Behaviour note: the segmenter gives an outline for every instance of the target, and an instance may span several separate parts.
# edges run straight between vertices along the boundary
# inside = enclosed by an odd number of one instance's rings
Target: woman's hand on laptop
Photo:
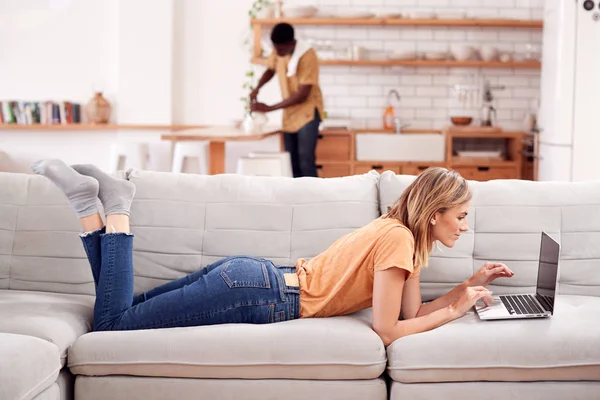
[[[475,274],[466,281],[467,286],[486,286],[493,282],[495,279],[504,277],[509,278],[513,276],[514,272],[508,268],[505,264],[499,263],[488,262],[481,267]]]
[[[474,287],[464,287],[460,292],[456,298],[450,305],[450,309],[454,318],[458,318],[462,316],[474,306],[477,301],[481,299],[485,303],[486,307],[493,303],[492,292],[482,286],[476,286]]]

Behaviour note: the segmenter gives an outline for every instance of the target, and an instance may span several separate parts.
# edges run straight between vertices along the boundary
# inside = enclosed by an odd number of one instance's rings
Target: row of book
[[[0,101],[0,124],[73,124],[82,122],[81,111],[81,105],[77,103],[65,101],[66,102],[55,102],[51,101],[39,102],[9,101]]]

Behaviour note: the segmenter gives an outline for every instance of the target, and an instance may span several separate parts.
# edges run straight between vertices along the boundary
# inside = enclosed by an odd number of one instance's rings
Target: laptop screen
[[[559,244],[544,232],[543,231],[541,242],[536,294],[541,296],[545,296],[554,308],[554,299],[556,286],[560,248]]]

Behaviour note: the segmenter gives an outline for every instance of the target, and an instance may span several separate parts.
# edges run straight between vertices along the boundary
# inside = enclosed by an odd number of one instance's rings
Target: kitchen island
[[[278,135],[282,132],[279,127],[264,128],[261,133],[255,133],[249,134],[240,129],[234,127],[220,126],[212,126],[195,129],[184,130],[163,134],[160,139],[174,142],[193,141],[205,141],[209,142],[209,158],[208,162],[209,168],[209,174],[220,174],[225,172],[225,146],[226,142],[239,141],[255,141],[264,139],[274,135]]]

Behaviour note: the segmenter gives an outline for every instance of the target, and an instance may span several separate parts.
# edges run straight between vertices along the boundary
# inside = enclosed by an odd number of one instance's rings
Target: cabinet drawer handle
[[[429,167],[427,166],[417,166],[417,169],[421,171],[423,171],[427,169]]]
[[[478,171],[489,171],[490,167],[477,167]]]
[[[318,134],[318,139],[323,139],[324,136],[322,134]]]
[[[381,165],[372,165],[371,168],[374,169],[383,169],[383,166]]]
[[[316,169],[322,169],[323,167],[323,165],[316,165]]]

